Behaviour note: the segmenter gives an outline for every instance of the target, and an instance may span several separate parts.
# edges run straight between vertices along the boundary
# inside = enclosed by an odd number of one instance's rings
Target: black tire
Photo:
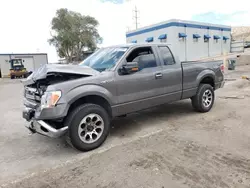
[[[89,151],[99,147],[99,146],[103,144],[107,137],[109,133],[110,127],[110,118],[108,114],[104,108],[98,105],[94,104],[87,103],[80,106],[76,108],[70,113],[66,119],[65,123],[69,128],[68,134],[66,136],[66,141],[72,146],[77,149],[81,151]],[[102,119],[104,123],[104,126],[102,134],[100,136],[95,142],[91,143],[86,143],[82,141],[78,131],[79,126],[81,126],[80,123],[86,116],[93,113],[99,115]]]
[[[12,75],[11,74],[11,79],[14,79],[16,77]]]
[[[214,90],[212,86],[208,84],[200,84],[200,86],[198,88],[197,94],[191,98],[192,102],[192,105],[193,107],[196,111],[204,113],[210,111],[213,106],[214,102],[215,94],[214,95]],[[211,93],[212,98],[211,101],[207,107],[203,102],[203,96],[205,92],[207,92],[210,91]]]

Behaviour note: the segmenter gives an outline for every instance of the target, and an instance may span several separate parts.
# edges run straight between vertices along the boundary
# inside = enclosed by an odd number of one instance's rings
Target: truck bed
[[[223,81],[224,77],[222,71],[221,73],[220,67],[223,63],[223,61],[188,61],[184,62],[181,62],[181,64],[183,72],[183,94],[182,98],[186,98],[190,95],[191,95],[196,91],[199,84],[199,83],[196,82],[203,79],[201,78],[205,75],[210,77],[215,80],[214,81],[215,84],[220,82]]]

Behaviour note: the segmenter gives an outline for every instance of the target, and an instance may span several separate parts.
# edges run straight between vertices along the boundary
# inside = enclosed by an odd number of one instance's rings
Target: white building
[[[11,66],[9,62],[9,60],[14,59],[22,59],[23,64],[27,71],[32,71],[36,70],[41,66],[48,63],[47,53],[30,53],[28,54],[0,54],[0,74],[2,77],[6,77],[9,75]]]
[[[224,53],[230,52],[230,48],[231,36],[230,38],[231,31],[231,27],[229,26],[204,23],[190,21],[176,20],[175,19],[145,27],[135,30],[127,32],[126,37],[127,43],[163,42],[171,45],[173,50],[178,54],[181,61],[188,61],[197,60],[201,58],[209,57],[223,54]]]

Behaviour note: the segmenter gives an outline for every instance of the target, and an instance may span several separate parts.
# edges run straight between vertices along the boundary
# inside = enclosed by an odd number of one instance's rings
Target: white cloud
[[[139,26],[144,26],[174,18],[189,20],[194,15],[210,12],[215,12],[221,14],[230,14],[239,11],[246,11],[245,14],[234,16],[234,20],[229,20],[225,24],[235,25],[239,24],[250,25],[250,8],[248,0],[238,0],[236,5],[224,0],[219,1],[213,0],[203,2],[199,0],[182,1],[150,0],[131,0],[121,4],[114,4],[110,2],[106,2],[104,3],[98,0],[55,0],[51,1],[47,0],[42,1],[26,0],[4,0],[1,5],[0,18],[1,27],[0,34],[0,39],[1,43],[0,48],[0,53],[27,53],[36,52],[39,48],[39,52],[43,52],[48,53],[50,62],[57,61],[57,56],[54,48],[47,43],[47,40],[50,36],[50,22],[57,9],[62,8],[67,8],[74,11],[77,11],[85,15],[90,15],[95,17],[100,22],[99,31],[101,35],[104,39],[103,46],[117,44],[125,42],[125,33],[128,27],[133,30],[135,26],[134,26],[132,18],[132,11],[135,5],[139,8]]]

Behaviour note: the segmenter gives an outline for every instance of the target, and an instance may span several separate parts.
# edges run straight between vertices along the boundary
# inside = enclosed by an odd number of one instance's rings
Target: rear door
[[[159,47],[158,45],[158,52],[160,59],[162,67],[162,74],[161,85],[164,89],[165,101],[168,102],[179,100],[181,99],[182,91],[182,68],[180,62],[175,60],[173,55],[171,51],[168,46],[164,45],[160,45]]]
[[[120,114],[125,114],[131,112],[136,111],[154,106],[159,103],[159,96],[163,95],[164,89],[162,86],[162,72],[161,74],[162,68],[155,48],[150,46],[144,46],[142,47],[137,47],[131,50],[124,61],[124,65],[128,62],[138,62],[139,66],[139,70],[138,72],[126,75],[120,75],[117,71],[116,75],[117,91],[118,99],[118,103],[117,107]]]

